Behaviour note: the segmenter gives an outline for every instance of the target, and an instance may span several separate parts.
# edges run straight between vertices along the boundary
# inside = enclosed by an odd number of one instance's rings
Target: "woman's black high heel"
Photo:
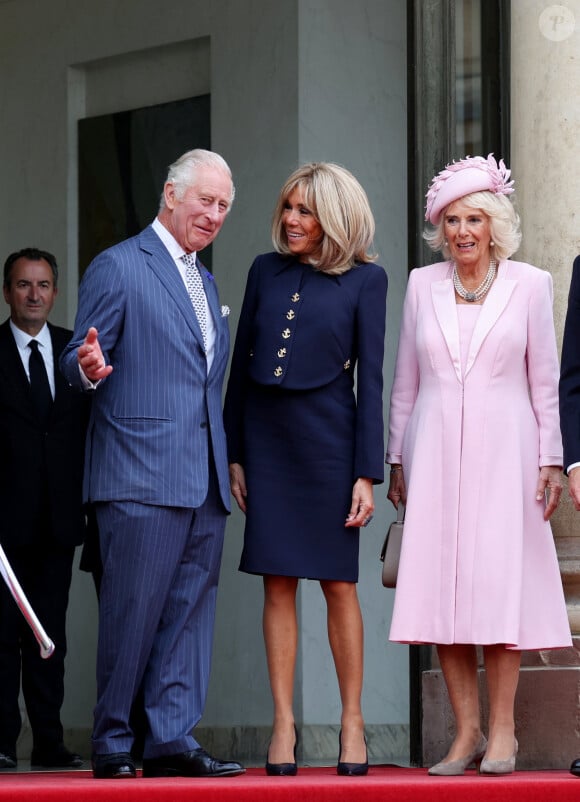
[[[297,768],[296,756],[299,738],[296,726],[294,725],[295,740],[294,749],[294,762],[290,763],[270,763],[268,758],[265,767],[267,775],[272,776],[296,776],[298,767]],[[269,747],[268,749],[268,756],[269,754]]]
[[[367,751],[367,760],[363,763],[358,763],[342,762],[340,758],[342,751],[342,729],[339,733],[339,754],[337,766],[337,774],[343,776],[365,776],[368,772],[368,748]],[[364,738],[365,748],[367,747],[366,735]]]

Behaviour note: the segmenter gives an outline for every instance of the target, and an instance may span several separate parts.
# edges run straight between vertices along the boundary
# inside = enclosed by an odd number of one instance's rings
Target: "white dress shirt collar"
[[[169,252],[173,259],[177,262],[185,253],[185,251],[164,225],[163,225],[156,216],[152,224],[153,229]],[[194,251],[193,256],[197,255]]]
[[[52,352],[52,343],[47,323],[45,323],[37,335],[32,335],[24,331],[16,326],[10,318],[10,327],[17,345],[19,349],[26,349],[31,339],[34,339],[38,341],[41,347],[41,352],[45,349]]]

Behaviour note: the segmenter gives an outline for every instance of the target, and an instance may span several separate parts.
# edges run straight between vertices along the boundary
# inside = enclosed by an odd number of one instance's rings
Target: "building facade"
[[[557,326],[561,335],[572,259],[580,250],[577,214],[580,186],[574,145],[579,115],[580,0],[552,6],[539,0],[408,0],[211,0],[171,0],[163,6],[150,0],[50,0],[3,0],[0,4],[0,172],[4,191],[0,196],[0,247],[5,255],[28,244],[54,251],[63,269],[55,322],[73,326],[79,277],[86,265],[83,230],[89,229],[95,243],[114,235],[114,222],[128,217],[134,222],[156,212],[136,202],[128,212],[121,185],[137,186],[137,199],[148,183],[160,192],[165,167],[177,154],[170,146],[180,140],[163,112],[164,106],[206,97],[204,137],[232,166],[237,192],[233,210],[212,250],[211,261],[223,302],[231,306],[231,332],[235,332],[247,271],[255,254],[270,250],[269,225],[275,199],[285,177],[300,163],[316,160],[337,161],[350,169],[366,188],[377,222],[376,248],[389,276],[385,378],[385,418],[395,358],[401,309],[409,268],[423,260],[420,242],[422,194],[432,172],[473,143],[508,156],[516,180],[524,230],[521,258],[550,270],[555,277]],[[261,580],[237,572],[243,528],[242,515],[234,512],[228,523],[219,597],[210,695],[203,723],[206,746],[245,760],[262,759],[269,734],[271,706],[261,628]],[[364,705],[371,761],[385,762],[409,758],[410,729],[415,731],[415,762],[421,762],[420,708],[409,707],[409,681],[420,695],[424,656],[411,653],[411,674],[408,647],[387,643],[393,592],[381,588],[378,553],[393,511],[379,486],[375,519],[361,539],[360,594],[366,628]],[[334,761],[340,714],[338,690],[326,637],[325,605],[317,583],[302,582],[299,594],[301,637],[295,701],[306,759]],[[66,697],[63,715],[70,742],[87,755],[93,703],[97,608],[90,576],[77,571],[71,593]],[[108,172],[108,154],[123,136],[134,142],[136,123],[128,130],[117,115],[158,107],[153,140],[139,140],[131,168]],[[567,507],[556,523],[572,610],[576,605],[577,520]],[[86,121],[108,120],[90,138],[98,183],[83,182]],[[157,159],[150,155],[150,141],[157,142]]]

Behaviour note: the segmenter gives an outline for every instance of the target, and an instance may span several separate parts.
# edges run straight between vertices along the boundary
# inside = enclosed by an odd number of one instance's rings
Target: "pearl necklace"
[[[487,273],[482,283],[474,290],[467,290],[463,285],[459,276],[456,265],[453,266],[453,282],[456,293],[463,299],[470,303],[477,302],[487,294],[495,278],[497,268],[497,264],[493,259],[490,263]]]

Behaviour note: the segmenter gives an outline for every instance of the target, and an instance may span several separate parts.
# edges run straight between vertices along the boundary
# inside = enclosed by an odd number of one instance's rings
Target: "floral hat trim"
[[[442,188],[451,189],[446,183],[451,180],[451,184],[457,183],[458,194],[453,198],[453,191],[444,191],[442,195],[447,196],[445,206],[470,192],[488,190],[496,194],[508,195],[514,192],[514,181],[510,179],[511,171],[506,168],[503,160],[497,162],[491,152],[486,158],[479,156],[466,158],[449,164],[433,178],[426,194],[426,206],[425,219],[435,224],[442,208],[436,201]],[[469,170],[471,174],[462,176],[465,180],[458,180],[460,171]]]

